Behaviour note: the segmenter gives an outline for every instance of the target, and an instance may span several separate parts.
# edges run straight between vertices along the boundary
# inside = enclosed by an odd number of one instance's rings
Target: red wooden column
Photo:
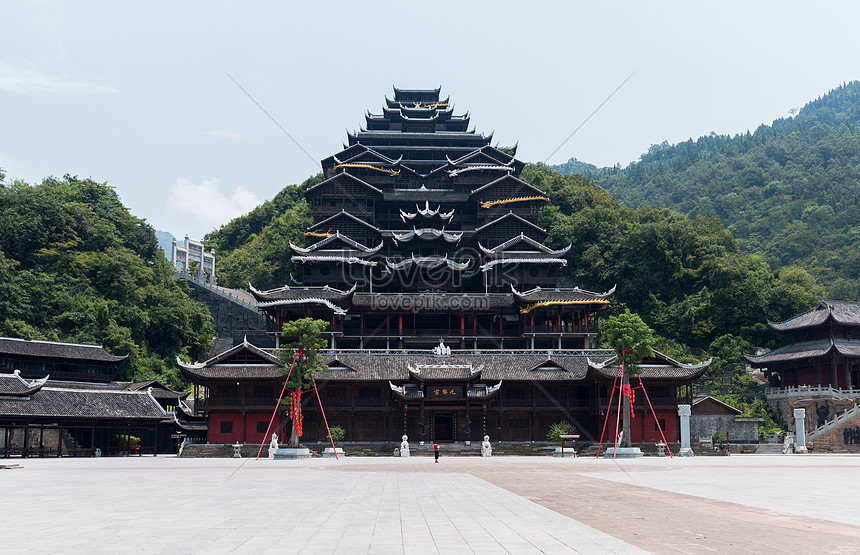
[[[461,336],[465,335],[465,313],[461,312],[460,315],[460,332]]]
[[[400,335],[404,334],[403,333],[403,314],[399,312],[398,317],[398,330]]]

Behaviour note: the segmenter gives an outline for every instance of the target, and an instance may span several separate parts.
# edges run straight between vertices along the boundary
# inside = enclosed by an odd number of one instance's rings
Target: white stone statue
[[[278,448],[278,435],[273,432],[269,448],[268,459],[275,459],[275,454]]]
[[[433,348],[432,350],[435,356],[443,357],[451,355],[451,348],[445,345],[443,339],[440,339],[440,343],[439,346]]]
[[[489,440],[489,436],[485,435],[482,442],[481,451],[481,457],[492,457],[492,448]]]
[[[404,434],[402,437],[402,441],[400,445],[400,457],[410,457],[410,452],[408,440],[408,436]]]

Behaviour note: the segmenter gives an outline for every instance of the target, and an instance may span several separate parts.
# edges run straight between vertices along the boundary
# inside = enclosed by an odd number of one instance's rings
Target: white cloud
[[[49,92],[85,94],[102,94],[119,92],[115,88],[91,82],[74,80],[64,75],[50,75],[37,69],[16,67],[0,62],[0,90],[15,93]]]
[[[241,186],[236,188],[229,196],[221,191],[221,181],[216,178],[206,179],[199,183],[195,183],[180,177],[174,184],[169,195],[167,206],[171,217],[176,222],[170,229],[176,229],[181,236],[187,233],[192,239],[201,239],[204,234],[251,210],[261,203],[254,193]]]
[[[206,135],[217,138],[223,139],[234,140],[236,141],[244,139],[243,135],[237,132],[229,130],[212,130],[205,133]]]

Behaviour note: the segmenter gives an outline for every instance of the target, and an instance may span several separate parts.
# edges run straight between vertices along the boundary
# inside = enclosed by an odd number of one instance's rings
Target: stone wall
[[[247,306],[224,297],[201,286],[192,281],[186,281],[191,290],[191,298],[206,305],[213,319],[217,337],[231,340],[232,345],[240,343],[246,335],[250,342],[259,347],[265,348],[274,347],[274,340],[266,334],[266,321],[264,316]]]
[[[731,443],[755,444],[759,442],[758,429],[758,423],[763,419],[737,417],[733,415],[700,415],[694,414],[690,416],[691,438],[691,443],[697,443],[699,438],[710,437],[718,430],[726,434]]]

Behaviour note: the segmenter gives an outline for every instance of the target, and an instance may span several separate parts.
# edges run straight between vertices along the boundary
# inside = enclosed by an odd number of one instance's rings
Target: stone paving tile
[[[731,552],[735,553],[798,552],[798,546],[815,546],[817,551],[860,554],[860,497],[844,494],[860,470],[859,457],[748,457],[680,459],[642,459],[621,464],[600,460],[532,458],[446,458],[443,465],[427,464],[433,459],[347,459],[339,461],[188,460],[161,458],[26,460],[23,469],[0,474],[0,538],[18,538],[14,532],[40,524],[39,536],[2,542],[0,552],[13,552],[286,553],[636,553],[641,549],[661,553]]]

